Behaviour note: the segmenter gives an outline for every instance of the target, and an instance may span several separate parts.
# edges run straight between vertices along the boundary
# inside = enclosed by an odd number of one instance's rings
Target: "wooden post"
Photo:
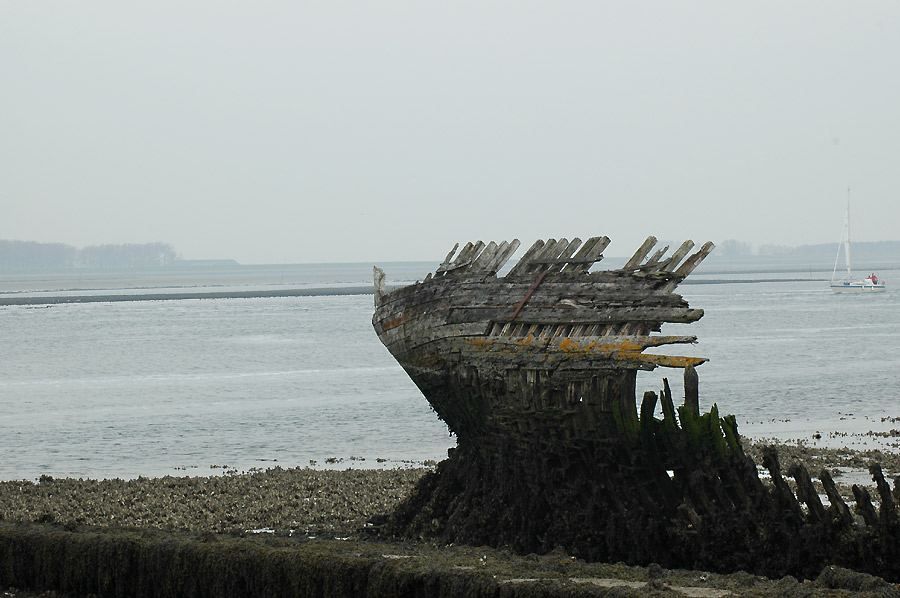
[[[853,518],[847,506],[843,500],[829,472],[825,468],[820,473],[819,477],[831,505],[830,509],[834,514],[839,525],[849,528],[853,522]]]
[[[856,502],[856,511],[864,520],[867,526],[874,527],[878,521],[878,516],[871,501],[871,497],[867,489],[854,484],[851,488]]]
[[[892,495],[890,487],[884,477],[880,463],[875,463],[869,466],[869,470],[875,482],[880,496],[881,502],[879,511],[882,522],[888,525],[896,523],[897,517],[896,505]]]
[[[687,409],[691,411],[695,415],[699,415],[700,411],[699,406],[699,384],[698,375],[694,366],[689,366],[685,368],[684,375],[685,405]]]
[[[815,522],[825,519],[825,509],[813,485],[807,469],[798,463],[793,463],[789,469],[789,473],[795,480],[797,484],[797,492],[799,500],[805,503],[808,508],[808,517]]]

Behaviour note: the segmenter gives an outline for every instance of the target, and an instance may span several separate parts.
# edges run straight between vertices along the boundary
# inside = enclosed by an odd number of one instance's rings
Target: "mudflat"
[[[426,542],[379,536],[375,523],[405,498],[430,468],[416,467],[405,469],[375,469],[319,470],[307,468],[281,468],[208,477],[176,477],[98,480],[42,478],[34,481],[0,481],[0,519],[4,525],[40,524],[73,532],[148,530],[206,541],[212,535],[249,543],[270,542],[344,554],[348,552],[394,563],[416,563],[429,569],[451,571],[455,575],[487,576],[505,587],[539,586],[550,593],[600,595],[614,590],[616,596],[900,596],[900,588],[877,577],[833,567],[824,569],[817,579],[799,580],[790,577],[774,580],[744,572],[722,574],[702,571],[666,570],[656,565],[641,567],[604,563],[587,563],[557,551],[547,555],[521,555],[486,547],[446,546]],[[816,449],[798,445],[777,445],[783,464],[797,458],[813,471],[824,467],[840,473],[835,479],[843,493],[850,494],[849,485],[866,481],[863,473],[870,462],[880,461],[889,478],[900,473],[900,460],[894,453],[863,453],[838,449]],[[3,595],[24,598],[37,595],[8,587]],[[750,455],[761,447],[748,445]]]

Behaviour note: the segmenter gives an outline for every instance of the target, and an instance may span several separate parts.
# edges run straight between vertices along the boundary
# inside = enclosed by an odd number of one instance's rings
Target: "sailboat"
[[[885,283],[874,273],[863,279],[853,280],[851,261],[850,220],[850,195],[848,190],[847,208],[844,224],[836,258],[830,287],[835,292],[848,292],[857,293],[882,292],[886,290]],[[844,251],[846,266],[846,275],[837,280],[837,269],[842,247]]]

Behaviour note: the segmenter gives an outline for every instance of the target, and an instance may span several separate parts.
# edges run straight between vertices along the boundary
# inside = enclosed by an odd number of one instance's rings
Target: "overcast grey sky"
[[[848,185],[852,190],[855,241],[900,239],[900,2],[816,1],[767,2],[375,1],[366,2],[58,1],[6,0],[0,4],[0,238],[73,244],[171,242],[185,258],[234,258],[243,263],[440,260],[455,241],[609,235],[608,255],[630,255],[647,234],[676,241],[738,239],[755,245],[837,243]]]

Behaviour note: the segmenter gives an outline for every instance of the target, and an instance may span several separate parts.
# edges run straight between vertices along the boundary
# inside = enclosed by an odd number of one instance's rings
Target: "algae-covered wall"
[[[56,525],[0,523],[0,586],[41,591],[51,590],[75,596],[96,596],[100,598],[290,598],[446,597],[521,597],[563,595],[544,584],[499,584],[493,575],[451,566],[443,567],[385,553],[398,547],[366,542],[298,541],[288,538],[258,538],[179,534],[147,530],[67,530]],[[565,596],[594,595],[588,588],[567,587]]]

